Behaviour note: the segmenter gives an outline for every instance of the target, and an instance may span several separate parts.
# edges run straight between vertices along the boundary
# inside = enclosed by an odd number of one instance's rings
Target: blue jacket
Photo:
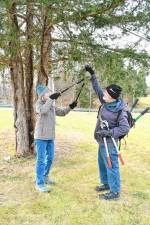
[[[96,127],[95,129],[94,136],[98,143],[103,143],[103,140],[98,138],[97,137],[97,132],[101,129],[100,126],[100,115],[102,119],[102,120],[106,120],[108,122],[110,130],[111,130],[112,134],[116,141],[118,141],[119,137],[125,135],[129,132],[130,128],[127,118],[127,112],[126,114],[127,108],[127,106],[122,99],[119,99],[112,103],[105,103],[103,99],[103,95],[104,95],[101,87],[98,81],[97,80],[96,75],[94,74],[91,79],[93,88],[95,91],[102,105],[100,109],[99,115],[97,121]],[[118,114],[120,110],[122,111],[118,119],[118,123],[117,125],[117,120]],[[111,138],[107,138],[107,142],[110,143],[112,143]]]

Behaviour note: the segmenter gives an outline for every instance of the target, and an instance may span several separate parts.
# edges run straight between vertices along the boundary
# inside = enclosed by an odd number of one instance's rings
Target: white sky
[[[134,33],[143,37],[143,39],[133,34],[127,33],[127,35],[123,35],[122,37],[122,33],[120,28],[115,27],[109,30],[108,30],[107,34],[111,35],[109,36],[113,35],[113,33],[120,35],[121,35],[121,37],[114,40],[108,39],[107,41],[106,39],[106,44],[110,45],[111,48],[113,46],[114,48],[119,47],[117,48],[128,47],[133,47],[135,43],[141,40],[139,46],[134,48],[140,52],[142,51],[146,51],[150,56],[150,40],[145,40],[144,38],[144,34],[141,33],[143,32],[139,32],[135,31]],[[103,31],[99,30],[98,30],[94,36],[95,36],[97,40],[99,40],[99,36],[103,33],[100,33]],[[146,79],[146,82],[149,87],[150,87],[150,73],[149,75]]]
[[[150,74],[146,79],[146,84],[147,82],[148,87],[150,87]]]

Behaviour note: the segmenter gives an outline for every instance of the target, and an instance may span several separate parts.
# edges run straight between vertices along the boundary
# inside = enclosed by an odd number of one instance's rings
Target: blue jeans
[[[44,186],[45,177],[47,177],[52,166],[52,165],[54,158],[54,141],[52,140],[41,140],[37,139],[35,140],[36,152],[36,185],[39,186]]]
[[[104,144],[101,144],[99,148],[98,155],[98,159],[99,171],[101,183],[106,184],[109,186],[111,192],[119,193],[120,191],[120,175],[119,168],[118,155],[114,146],[110,145],[108,145],[110,158],[111,158],[112,168],[108,168],[107,161],[106,152]]]

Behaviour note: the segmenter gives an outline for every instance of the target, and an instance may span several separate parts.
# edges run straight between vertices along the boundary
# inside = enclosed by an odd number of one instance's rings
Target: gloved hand
[[[69,103],[69,107],[72,109],[74,109],[77,105],[77,101],[73,101],[70,105]]]
[[[103,130],[101,130],[98,132],[97,132],[102,138],[107,137],[111,137],[112,136],[112,132],[109,130],[101,129]]]
[[[86,64],[88,65],[85,65],[85,70],[91,74],[91,77],[94,73],[95,75],[95,72],[90,65]]]
[[[56,100],[60,95],[61,97],[61,93],[59,92],[57,92],[51,95],[50,94],[50,98],[53,100]]]

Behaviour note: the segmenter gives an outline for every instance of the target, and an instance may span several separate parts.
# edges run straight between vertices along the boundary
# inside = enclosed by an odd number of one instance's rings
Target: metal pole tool
[[[119,150],[118,146],[113,136],[111,136],[112,141],[117,152],[118,156],[118,157],[122,165],[124,165],[125,164],[121,154]],[[107,121],[106,120],[102,120],[101,123],[102,126],[100,127],[104,127],[101,129],[105,129],[109,130],[109,126]],[[108,145],[104,148],[107,148],[108,151]],[[104,141],[107,143],[106,140]],[[104,138],[106,139],[106,137]],[[105,143],[104,144],[105,146]],[[110,159],[110,156],[109,157]]]

